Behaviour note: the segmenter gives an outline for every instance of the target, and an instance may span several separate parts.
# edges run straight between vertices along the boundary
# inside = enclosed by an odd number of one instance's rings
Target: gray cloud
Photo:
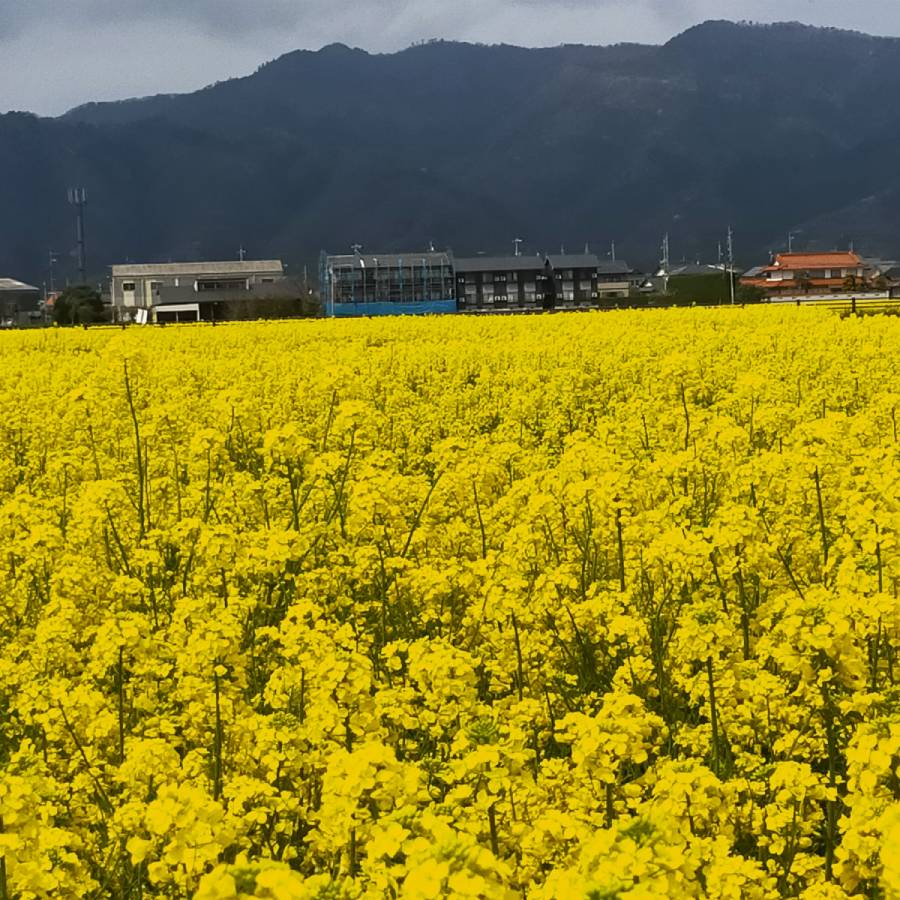
[[[686,27],[709,18],[748,19],[758,21],[796,20],[885,34],[900,34],[900,4],[895,0],[691,0],[459,0],[384,0],[352,3],[345,0],[47,0],[0,0],[0,109],[28,109],[50,115],[90,99],[111,99],[156,92],[190,90],[220,79],[250,71],[259,64],[289,50],[340,41],[374,51],[397,50],[418,39],[430,37],[535,46],[570,42],[603,44],[624,41],[661,42]]]

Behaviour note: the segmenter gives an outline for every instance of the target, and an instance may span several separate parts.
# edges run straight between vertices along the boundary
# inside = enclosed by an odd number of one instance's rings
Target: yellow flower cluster
[[[840,319],[815,310],[755,308],[517,318],[364,321],[0,334],[0,898],[360,900],[431,898],[642,900],[653,898],[900,898],[900,319]]]

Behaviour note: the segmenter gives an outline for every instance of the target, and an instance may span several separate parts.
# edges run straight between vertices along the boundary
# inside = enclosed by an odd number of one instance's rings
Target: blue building
[[[451,253],[430,251],[395,254],[363,254],[359,252],[345,255],[322,254],[320,277],[322,304],[326,316],[335,317],[454,313],[457,309],[454,265]]]

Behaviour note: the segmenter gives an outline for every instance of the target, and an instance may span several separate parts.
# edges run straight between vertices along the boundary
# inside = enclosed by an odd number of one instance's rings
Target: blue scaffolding
[[[448,252],[432,251],[398,254],[362,254],[358,247],[353,254],[330,255],[323,251],[320,258],[320,283],[324,314],[330,317],[443,314],[456,312],[455,272],[452,255]]]

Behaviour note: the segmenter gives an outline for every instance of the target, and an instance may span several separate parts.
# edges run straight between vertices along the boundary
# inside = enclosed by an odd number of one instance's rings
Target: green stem
[[[9,895],[8,891],[6,867],[6,860],[5,855],[0,855],[0,900],[9,900]],[[4,826],[2,817],[0,817],[0,834],[4,834]]]
[[[222,756],[223,734],[220,700],[220,682],[218,673],[214,671],[215,711],[214,758],[214,800],[219,800],[222,793]]]
[[[495,804],[492,804],[488,809],[488,815],[492,853],[499,859],[499,844],[496,820]]]
[[[517,680],[518,696],[520,703],[523,699],[523,690],[524,672],[523,661],[518,624],[516,615],[512,612],[512,622],[514,634],[517,662]]]
[[[713,770],[717,777],[720,775],[719,756],[719,741],[717,713],[712,657],[710,655],[706,662],[709,692],[713,750]]]
[[[128,370],[127,360],[124,364],[124,377],[126,397],[135,437],[136,464],[138,483],[137,506],[139,525],[139,540],[143,539],[146,525],[145,518],[144,496],[146,480],[141,435]]]
[[[125,731],[124,712],[124,678],[123,655],[123,648],[119,648],[117,674],[118,714],[118,758],[120,766],[124,761],[124,735]]]
[[[823,568],[827,567],[829,556],[829,546],[827,530],[825,522],[824,510],[820,474],[817,466],[814,472],[814,479],[816,488],[818,519],[823,552]]]
[[[621,508],[617,507],[616,512],[617,552],[618,550],[619,586],[622,593],[626,592],[626,579],[623,532]]]

